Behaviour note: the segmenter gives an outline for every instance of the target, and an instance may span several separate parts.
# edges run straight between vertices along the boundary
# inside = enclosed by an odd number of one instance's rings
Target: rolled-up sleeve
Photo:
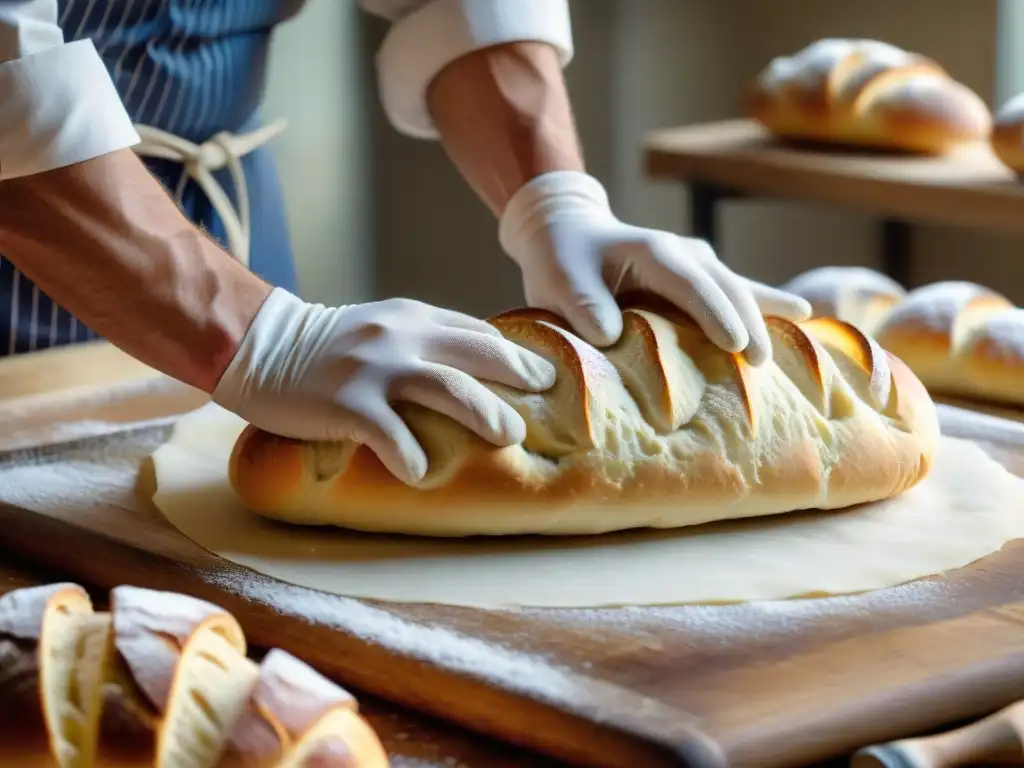
[[[360,0],[361,6],[367,11],[391,20],[392,26],[377,53],[377,72],[381,102],[391,124],[402,133],[420,138],[437,138],[437,132],[430,117],[426,98],[429,85],[441,70],[453,61],[471,52],[504,43],[533,41],[551,44],[558,51],[563,68],[573,57],[573,45],[568,0]]]
[[[66,166],[135,145],[139,139],[108,72],[90,39],[66,43],[58,23],[57,0],[0,0],[0,181]]]

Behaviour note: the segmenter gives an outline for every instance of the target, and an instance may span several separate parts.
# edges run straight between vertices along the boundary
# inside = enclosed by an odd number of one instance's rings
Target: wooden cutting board
[[[0,366],[0,401],[24,398],[44,398],[58,394],[65,396],[71,392],[102,391],[113,383],[136,382],[155,379],[160,376],[159,372],[136,360],[108,342],[100,340],[76,345],[57,347],[5,358]]]
[[[101,435],[66,443],[46,431],[40,445],[5,451],[0,458],[0,545],[105,589],[123,583],[190,593],[218,603],[238,616],[254,645],[283,647],[348,685],[563,759],[598,766],[797,766],[848,753],[865,744],[902,737],[991,711],[1020,698],[1024,683],[1024,541],[950,575],[859,596],[714,607],[493,611],[355,601],[277,582],[211,556],[171,528],[151,504],[152,476],[146,457],[169,435],[169,421],[157,419],[142,426],[100,420]],[[1024,476],[1024,424],[943,408],[946,432],[978,440],[1012,470]],[[166,384],[151,416],[199,404],[193,394]],[[107,408],[121,389],[138,398],[137,381],[110,390]],[[48,406],[73,418],[74,402]],[[9,418],[9,426],[32,417],[25,412]]]

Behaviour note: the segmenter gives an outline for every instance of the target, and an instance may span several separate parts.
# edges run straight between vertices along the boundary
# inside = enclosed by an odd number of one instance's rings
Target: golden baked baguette
[[[238,496],[253,512],[292,523],[342,526],[359,530],[438,536],[522,534],[592,534],[639,527],[670,528],[812,508],[835,508],[890,497],[914,485],[929,471],[939,431],[933,403],[912,372],[851,326],[827,319],[796,325],[777,318],[768,319],[775,359],[757,368],[713,345],[689,317],[648,297],[624,298],[624,332],[616,345],[599,351],[574,335],[558,317],[540,310],[512,310],[489,320],[508,338],[550,360],[558,370],[556,384],[546,393],[530,394],[487,383],[527,421],[525,444],[498,449],[447,417],[411,404],[395,404],[428,454],[429,471],[417,488],[405,485],[389,473],[370,449],[351,441],[314,443],[285,439],[248,426],[238,438],[229,463],[229,479]]]
[[[355,699],[294,657],[272,650],[259,665],[245,656],[245,640],[235,619],[218,607],[185,595],[126,587],[112,591],[111,612],[96,612],[86,592],[76,584],[61,583],[15,590],[0,597],[0,691],[3,748],[0,766],[63,768],[297,768],[314,765],[309,758],[316,754],[319,768],[384,768],[390,761],[372,728],[360,717]],[[28,715],[12,728],[9,715],[19,710]],[[30,682],[11,691],[10,681]]]
[[[837,318],[861,325],[861,329],[875,338],[881,346],[904,361],[914,372],[929,391],[936,395],[959,396],[1011,405],[1024,405],[1024,310],[1015,307],[1008,298],[989,288],[967,281],[944,281],[929,284],[898,297],[887,292],[881,283],[865,280],[863,268],[832,268],[810,270],[784,285],[784,289],[805,297],[828,296],[828,301],[819,301],[814,308],[817,316]],[[885,311],[865,311],[865,306],[886,306]],[[871,285],[881,289],[872,294]]]
[[[877,40],[827,38],[814,42],[793,55],[774,58],[753,82],[747,97],[747,113],[776,135],[788,138],[929,154],[943,154],[963,143],[987,139],[992,125],[991,111],[974,91],[955,80],[934,60]]]

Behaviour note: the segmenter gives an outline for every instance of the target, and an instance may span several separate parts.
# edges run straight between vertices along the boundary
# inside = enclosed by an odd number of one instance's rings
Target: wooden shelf
[[[649,175],[722,188],[734,193],[819,202],[844,206],[890,218],[1024,232],[1024,184],[994,156],[986,142],[967,146],[951,155],[939,158],[798,147],[777,140],[754,121],[742,119],[653,131],[644,138],[645,167]]]

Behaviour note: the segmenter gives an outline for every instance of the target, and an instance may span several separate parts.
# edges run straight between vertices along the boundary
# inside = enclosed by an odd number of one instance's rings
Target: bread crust
[[[885,310],[872,316],[862,329],[876,338],[880,345],[906,363],[931,393],[1016,406],[1024,405],[1024,309],[1017,307],[1006,297],[991,288],[967,281],[940,281],[897,296],[885,292],[885,284],[866,277],[864,268],[825,268],[804,273],[782,287],[806,298],[819,297],[813,304],[815,315],[850,320],[865,317],[865,307],[882,300],[889,304]]]
[[[749,87],[746,99],[746,112],[773,133],[786,138],[928,154],[945,154],[964,143],[988,139],[993,117],[987,105],[974,91],[953,79],[939,64],[927,57],[875,40],[826,38],[814,42],[791,56],[773,59]]]
[[[834,317],[850,323],[870,335],[894,306],[905,298],[907,292],[897,281],[872,269],[862,267],[826,266],[809,270],[793,278],[782,287],[786,291],[800,296],[809,302],[815,317]]]
[[[509,311],[490,320],[505,336],[551,361],[559,372],[553,389],[541,394],[522,393],[496,384],[485,384],[523,415],[529,431],[523,445],[497,449],[447,417],[403,402],[395,405],[427,452],[430,469],[419,487],[409,487],[392,476],[369,448],[350,442],[312,443],[279,437],[250,426],[237,439],[229,464],[229,480],[242,502],[256,514],[297,524],[341,526],[359,530],[437,536],[535,534],[592,534],[639,527],[668,528],[811,508],[834,508],[891,497],[916,484],[930,468],[938,438],[937,418],[930,398],[910,370],[849,324],[826,320],[800,324],[769,318],[775,360],[757,368],[713,345],[689,317],[648,296],[624,297],[624,333],[615,346],[599,351],[574,335],[559,318],[536,310]]]

